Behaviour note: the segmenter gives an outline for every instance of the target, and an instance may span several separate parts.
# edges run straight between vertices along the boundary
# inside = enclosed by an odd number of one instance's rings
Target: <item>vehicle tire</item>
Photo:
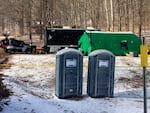
[[[31,52],[32,54],[31,49],[26,49],[25,52],[27,54],[31,54]]]
[[[134,57],[138,57],[139,54],[136,52],[134,52],[133,55]]]
[[[5,47],[4,51],[7,53],[8,51]]]
[[[16,52],[13,50],[8,49],[7,52],[8,53],[12,54]]]
[[[31,53],[34,54],[36,54],[36,47],[32,47],[31,49]]]

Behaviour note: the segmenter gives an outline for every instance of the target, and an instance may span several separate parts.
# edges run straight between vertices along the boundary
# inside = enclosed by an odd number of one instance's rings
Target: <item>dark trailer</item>
[[[83,29],[77,28],[46,28],[45,33],[46,37],[45,35],[45,46],[49,47],[50,48],[50,52],[57,52],[57,51],[66,47],[73,48],[78,48],[78,42],[83,33],[87,30]]]

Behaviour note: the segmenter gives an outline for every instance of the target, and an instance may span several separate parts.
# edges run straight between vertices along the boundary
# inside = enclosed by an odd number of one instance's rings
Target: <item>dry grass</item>
[[[121,77],[118,79],[118,82],[121,83],[125,83],[129,85],[133,88],[139,88],[143,86],[143,76],[141,74],[137,73],[135,72],[137,71],[132,71],[133,74],[134,72],[135,76],[131,78]],[[147,75],[146,73],[147,77],[146,75],[147,81],[147,86],[150,86],[150,72],[148,69],[147,71]]]
[[[3,76],[4,75],[0,74],[0,100],[3,98],[5,98],[9,96],[10,95],[10,91],[5,87],[7,86],[4,86],[2,80],[3,82]]]
[[[2,58],[6,57],[6,54],[2,48],[0,48],[0,58]]]

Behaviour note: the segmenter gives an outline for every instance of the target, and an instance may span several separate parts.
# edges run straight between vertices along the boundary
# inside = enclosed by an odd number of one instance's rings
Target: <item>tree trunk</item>
[[[125,7],[125,23],[126,31],[129,31],[129,23],[130,25],[129,16],[129,0],[126,0]]]
[[[132,14],[132,32],[134,32],[134,28],[135,20],[135,13],[134,9],[135,11],[134,2],[135,1],[131,0],[131,4],[132,8],[131,10]]]
[[[109,19],[108,6],[107,7],[108,3],[107,5],[107,0],[105,0],[105,5],[106,17],[107,26],[107,30],[110,31],[110,26]]]
[[[6,17],[2,16],[2,30],[3,34],[5,30],[5,18]]]
[[[111,23],[112,31],[114,31],[114,8],[112,0],[110,0],[111,12]]]
[[[20,34],[23,35],[24,35],[24,4],[23,0],[21,2],[22,9],[21,7],[21,14],[20,27]]]
[[[121,23],[122,19],[121,12],[121,7],[120,0],[116,0],[118,1],[118,31],[121,31],[122,29]]]
[[[141,38],[142,34],[142,15],[143,17],[142,12],[142,0],[140,0],[139,3],[139,35]]]

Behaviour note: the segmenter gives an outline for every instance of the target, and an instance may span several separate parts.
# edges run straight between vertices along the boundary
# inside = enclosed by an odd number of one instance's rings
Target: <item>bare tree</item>
[[[150,29],[148,26],[149,26],[150,10],[149,6],[150,4],[149,0],[32,0],[31,3],[31,8],[29,5],[29,1],[31,0],[0,0],[1,4],[0,5],[0,27],[1,31],[10,30],[16,32],[18,27],[20,31],[21,36],[22,35],[29,33],[29,29],[32,24],[32,27],[31,31],[34,29],[40,29],[41,32],[44,27],[64,26],[63,25],[78,27],[76,26],[85,27],[90,26],[106,31],[104,30],[111,31],[109,30],[116,31],[128,31],[130,30],[139,34],[140,35],[143,29]],[[40,22],[40,25],[35,25],[36,21]],[[41,36],[42,38],[42,33]]]

